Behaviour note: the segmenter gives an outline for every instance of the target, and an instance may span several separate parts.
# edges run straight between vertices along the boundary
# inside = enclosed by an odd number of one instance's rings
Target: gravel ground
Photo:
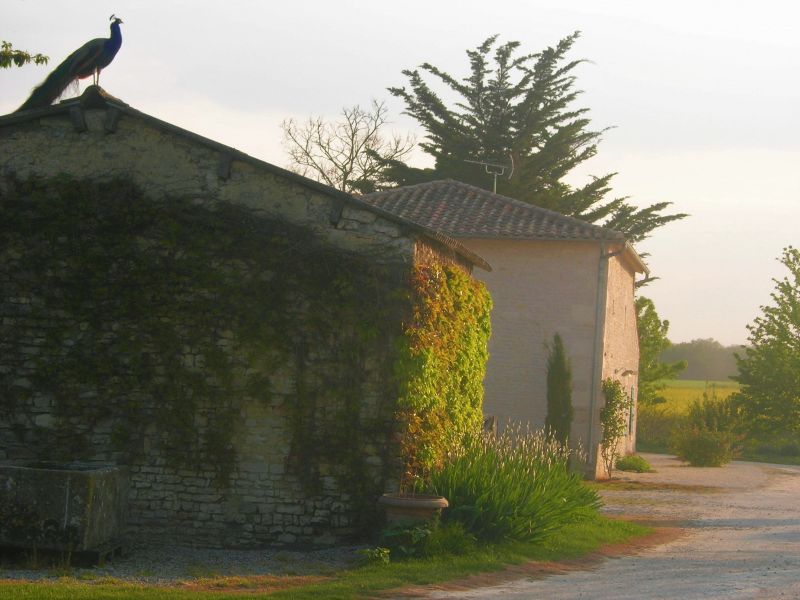
[[[573,599],[577,598],[626,600],[653,599],[800,599],[800,467],[735,462],[722,468],[692,468],[664,455],[643,455],[657,472],[645,474],[622,474],[623,478],[653,484],[652,489],[603,491],[608,514],[627,515],[686,528],[686,535],[669,543],[644,550],[637,555],[608,560],[593,568],[539,578],[526,578],[489,587],[444,591],[431,587],[425,597],[434,598]]]

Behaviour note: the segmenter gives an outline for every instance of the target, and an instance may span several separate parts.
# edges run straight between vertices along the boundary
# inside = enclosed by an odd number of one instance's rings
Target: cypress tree
[[[566,355],[562,338],[556,333],[553,338],[552,344],[548,344],[547,371],[547,413],[545,427],[555,438],[565,444],[568,443],[573,415],[572,398],[572,378],[570,362]]]

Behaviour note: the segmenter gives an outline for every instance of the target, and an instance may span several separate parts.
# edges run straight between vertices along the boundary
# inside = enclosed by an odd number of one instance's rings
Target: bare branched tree
[[[311,117],[302,124],[290,118],[282,121],[283,141],[291,160],[291,170],[349,193],[368,193],[379,189],[384,181],[383,172],[387,162],[403,159],[411,152],[415,144],[415,138],[412,134],[383,136],[381,130],[387,122],[387,109],[384,103],[373,100],[369,111],[357,105],[342,110],[340,120],[329,122],[322,117]]]

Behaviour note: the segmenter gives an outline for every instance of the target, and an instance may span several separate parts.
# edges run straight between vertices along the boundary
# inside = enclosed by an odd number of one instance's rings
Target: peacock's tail
[[[34,88],[29,98],[18,108],[16,112],[49,106],[58,98],[75,79],[70,63],[72,56],[70,56],[50,73],[44,81],[38,86]]]

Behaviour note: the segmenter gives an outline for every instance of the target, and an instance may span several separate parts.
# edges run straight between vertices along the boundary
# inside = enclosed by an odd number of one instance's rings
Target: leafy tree
[[[383,102],[373,101],[369,110],[356,106],[343,109],[341,121],[327,122],[321,117],[311,117],[303,125],[290,118],[283,121],[284,144],[291,158],[291,169],[348,193],[368,193],[375,190],[384,177],[385,162],[400,160],[407,156],[413,149],[415,141],[413,136],[402,137],[393,135],[387,139],[380,132],[386,122],[387,110]]]
[[[591,129],[587,108],[575,108],[574,103],[581,92],[575,88],[574,70],[583,60],[567,60],[567,55],[578,37],[578,31],[537,54],[519,54],[520,43],[515,41],[496,46],[497,36],[490,37],[476,49],[467,51],[470,65],[470,75],[461,81],[427,62],[415,70],[403,70],[410,87],[393,87],[388,90],[406,103],[406,112],[420,123],[427,133],[421,148],[436,160],[433,169],[411,168],[399,158],[385,161],[388,167],[387,177],[400,186],[451,177],[489,190],[494,186],[493,178],[485,173],[482,167],[466,161],[479,161],[505,166],[504,176],[497,180],[497,192],[594,223],[598,222],[626,233],[631,241],[641,240],[657,227],[687,215],[661,213],[671,203],[663,202],[639,209],[628,203],[626,198],[609,198],[612,173],[593,178],[583,186],[574,187],[563,180],[573,169],[595,155],[603,131]],[[428,83],[422,73],[433,77],[461,98],[450,107]]]
[[[661,320],[655,308],[653,301],[646,297],[640,296],[635,300],[639,346],[638,401],[643,404],[654,404],[666,401],[657,394],[664,388],[663,380],[676,378],[679,372],[687,367],[686,361],[679,361],[672,363],[662,362],[660,358],[663,351],[670,347],[671,343],[667,336],[669,325],[669,320]]]
[[[735,355],[739,374],[735,378],[742,386],[740,398],[745,419],[752,430],[759,434],[800,433],[800,250],[790,246],[784,249],[780,261],[789,271],[789,276],[781,280],[775,279],[775,291],[770,295],[774,304],[760,307],[762,314],[749,325],[749,347],[745,348],[744,356]]]
[[[49,59],[47,56],[40,54],[31,55],[29,52],[13,48],[12,43],[5,41],[0,41],[0,68],[8,69],[14,66],[21,67],[32,62],[37,65],[47,64]]]
[[[570,362],[567,356],[562,339],[559,334],[555,334],[552,343],[547,345],[548,354],[547,361],[547,412],[545,427],[557,440],[565,444],[568,442],[573,417],[572,396],[572,375]]]

